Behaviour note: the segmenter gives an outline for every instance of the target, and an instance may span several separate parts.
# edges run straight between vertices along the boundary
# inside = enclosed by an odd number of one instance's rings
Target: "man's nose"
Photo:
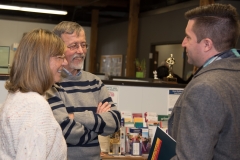
[[[68,65],[68,60],[67,62],[66,58],[64,58],[63,61],[62,65]]]
[[[185,36],[182,42],[182,47],[185,47],[186,45],[186,38]]]

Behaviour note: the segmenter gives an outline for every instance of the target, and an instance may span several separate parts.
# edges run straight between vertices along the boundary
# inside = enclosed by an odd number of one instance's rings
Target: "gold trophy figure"
[[[175,63],[175,59],[173,58],[173,54],[170,54],[171,58],[170,56],[166,61],[166,62],[168,65],[169,71],[169,75],[166,77],[164,77],[164,81],[171,83],[177,83],[177,78],[174,78],[173,73],[173,66]]]

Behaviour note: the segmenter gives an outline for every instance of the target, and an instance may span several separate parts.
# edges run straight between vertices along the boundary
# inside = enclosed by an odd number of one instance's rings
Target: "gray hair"
[[[68,34],[73,34],[75,31],[78,37],[79,35],[82,30],[84,31],[84,28],[82,26],[75,22],[67,21],[63,21],[61,22],[54,27],[53,32],[55,34],[60,37],[61,37],[61,35],[65,33]]]

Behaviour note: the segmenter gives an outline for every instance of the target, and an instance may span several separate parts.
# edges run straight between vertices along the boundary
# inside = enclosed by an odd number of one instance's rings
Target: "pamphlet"
[[[163,130],[159,127],[157,127],[155,135],[153,141],[152,146],[149,153],[148,160],[168,160],[172,158],[172,157],[176,155],[175,149],[176,147],[176,141],[169,135]]]

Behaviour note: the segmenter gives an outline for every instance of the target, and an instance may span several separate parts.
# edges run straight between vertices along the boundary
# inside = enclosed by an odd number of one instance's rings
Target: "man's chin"
[[[83,68],[83,64],[81,63],[82,64],[75,65],[71,65],[70,68],[78,70]]]
[[[193,62],[188,59],[188,61],[187,59],[188,64],[193,65]]]

